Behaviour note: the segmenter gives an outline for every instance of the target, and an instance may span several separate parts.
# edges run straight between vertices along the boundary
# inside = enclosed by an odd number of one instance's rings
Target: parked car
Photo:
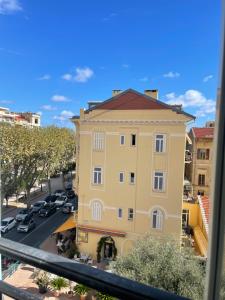
[[[72,190],[71,190],[67,192],[67,195],[68,199],[73,199],[75,196],[75,192]]]
[[[55,191],[54,194],[56,196],[61,196],[65,195],[65,191],[61,189],[59,189]]]
[[[31,213],[33,214],[39,212],[40,209],[44,207],[47,203],[44,201],[38,201],[32,205],[31,208]]]
[[[68,200],[67,196],[59,196],[54,203],[55,203],[56,207],[60,207],[64,205],[67,201]]]
[[[18,214],[16,216],[16,221],[17,221],[19,222],[24,220],[26,216],[31,215],[32,215],[31,210],[29,209],[23,209],[21,210],[20,210]]]
[[[43,200],[47,203],[54,202],[57,198],[59,196],[53,195],[49,195]]]
[[[74,211],[74,205],[71,203],[65,203],[62,209],[62,211],[63,213],[68,214]]]
[[[34,221],[31,217],[27,216],[20,224],[17,228],[17,231],[20,232],[26,232],[26,233],[35,228],[36,225]]]
[[[72,190],[72,183],[68,182],[70,183],[67,183],[65,188],[67,192],[68,191]]]
[[[16,221],[15,218],[11,217],[10,217],[3,219],[1,223],[0,229],[2,233],[6,233],[7,232],[11,229],[16,225]]]
[[[39,215],[39,216],[44,217],[50,216],[52,214],[56,212],[56,205],[53,203],[47,203],[41,210],[40,208]]]

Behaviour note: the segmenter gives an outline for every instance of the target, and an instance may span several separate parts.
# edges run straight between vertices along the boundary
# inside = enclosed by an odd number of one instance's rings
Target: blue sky
[[[198,116],[195,124],[201,127],[206,121],[214,118],[216,92],[218,85],[220,45],[220,1],[202,0],[135,0],[129,1],[113,0],[84,0],[80,1],[68,0],[0,0],[0,106],[7,107],[14,111],[25,111],[42,112],[42,125],[54,124],[70,126],[67,119],[70,115],[79,113],[79,107],[85,107],[88,100],[104,100],[110,97],[113,89],[121,89],[134,88],[141,92],[147,89],[158,89],[160,100],[170,103],[182,103],[186,111]]]

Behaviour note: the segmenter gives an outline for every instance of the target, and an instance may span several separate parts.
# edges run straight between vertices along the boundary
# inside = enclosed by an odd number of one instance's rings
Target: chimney
[[[121,90],[112,90],[112,95],[113,97],[121,93],[123,91]]]
[[[155,99],[156,100],[158,100],[158,90],[156,89],[152,90],[146,90],[144,91],[145,95],[146,95]]]

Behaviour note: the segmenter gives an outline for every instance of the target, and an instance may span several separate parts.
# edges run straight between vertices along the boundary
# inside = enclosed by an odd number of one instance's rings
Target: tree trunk
[[[5,196],[6,202],[6,207],[8,207],[8,200],[9,196],[7,195]]]
[[[26,196],[27,208],[29,209],[31,205],[30,200],[30,190],[27,190],[26,192]]]
[[[49,175],[48,178],[48,192],[50,196],[51,194],[52,191],[51,190],[51,180]]]

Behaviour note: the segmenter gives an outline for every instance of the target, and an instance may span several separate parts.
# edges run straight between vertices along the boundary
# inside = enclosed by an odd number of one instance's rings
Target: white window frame
[[[128,221],[133,221],[134,217],[134,209],[132,208],[128,208]],[[132,209],[132,213],[131,211]]]
[[[119,171],[119,183],[124,183],[125,181],[125,174],[122,170],[120,173]],[[121,176],[120,178],[121,174],[123,178],[122,179],[124,180],[121,181]]]
[[[156,133],[155,136],[154,151],[156,153],[165,153],[166,151],[166,134],[160,133]],[[157,151],[157,142],[158,140],[160,145],[159,148],[160,151]],[[162,138],[156,137],[158,136],[162,136]]]
[[[101,221],[102,217],[102,205],[100,201],[96,200],[94,200],[91,205],[92,213],[92,220],[97,221]]]
[[[95,166],[93,169],[92,180],[92,184],[96,185],[100,185],[103,184],[103,171],[102,167],[98,166]],[[97,182],[95,182],[95,173],[97,173]],[[97,172],[96,169],[100,169],[100,171],[98,170]],[[100,175],[100,182],[99,179],[99,173]]]
[[[164,222],[163,213],[160,209],[157,208],[152,211],[151,218],[151,225],[152,229],[161,230],[162,230],[163,226],[163,220]]]
[[[120,145],[123,146],[125,145],[125,135],[121,134],[123,135],[120,135]],[[123,144],[122,141],[122,137],[123,139]]]
[[[105,137],[105,133],[103,132],[94,132],[93,135],[93,150],[98,151],[103,151],[104,149]]]
[[[165,172],[160,170],[155,170],[153,174],[153,187],[152,187],[154,192],[165,192],[165,188],[166,176]],[[162,185],[162,189],[156,188],[155,187],[155,179],[156,177],[158,178],[158,188],[160,184],[159,180],[160,180],[161,177],[163,180]],[[156,173],[162,173],[162,176],[157,175],[157,176],[156,175]]]
[[[117,215],[118,219],[122,219],[123,217],[123,209],[122,208],[118,208]],[[121,215],[120,217],[120,213],[121,211]]]
[[[129,180],[130,184],[134,185],[136,183],[136,179],[135,172],[130,172],[129,176]],[[131,177],[132,179],[131,174],[134,174],[134,180],[132,183],[131,179]]]

